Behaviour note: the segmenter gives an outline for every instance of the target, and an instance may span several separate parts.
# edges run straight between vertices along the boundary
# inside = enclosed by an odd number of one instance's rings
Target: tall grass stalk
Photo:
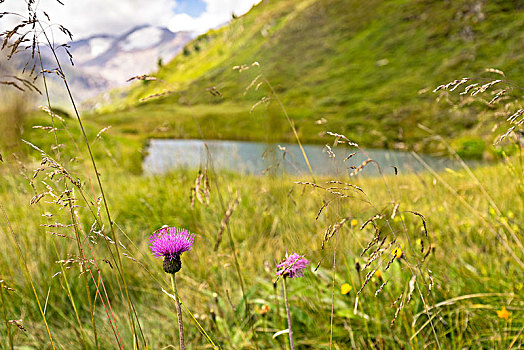
[[[78,309],[77,309],[74,297],[72,293],[63,263],[61,262],[57,246],[55,240],[52,240],[54,249],[56,254],[57,260],[60,266],[61,277],[65,285],[65,290],[74,312],[80,331],[81,339],[84,349],[87,349],[87,341],[84,329],[80,318]],[[90,296],[88,292],[87,297],[90,301]],[[88,278],[85,275],[84,273],[84,278]]]
[[[55,344],[53,340],[46,316],[41,304],[39,296],[36,290],[32,276],[23,253],[19,242],[18,241],[4,207],[2,203],[0,203],[0,208],[2,212],[9,231],[11,235],[9,237],[12,242],[13,246],[15,246],[18,257],[19,262],[21,266],[24,271],[24,275],[30,284],[32,290],[40,312],[42,319],[44,323],[48,338],[49,338],[52,349],[54,350],[56,349]]]
[[[175,302],[178,322],[179,336],[180,346],[180,350],[185,350],[185,345],[184,334],[183,323],[180,298],[177,289],[176,278],[175,274],[170,274],[170,275],[173,291],[175,295]]]
[[[4,281],[0,281],[0,301],[2,304],[3,316],[6,329],[6,339],[8,347],[12,350],[14,349],[13,338],[11,331],[6,304],[6,302],[4,296],[4,289],[7,289],[5,284]]]
[[[127,302],[128,320],[130,324],[135,342],[138,347],[138,335],[135,321],[139,323],[136,311],[130,297],[119,249],[119,240],[114,227],[103,186],[100,178],[100,174],[89,143],[85,129],[76,104],[71,92],[65,73],[62,68],[53,45],[48,35],[41,22],[37,18],[35,12],[35,19],[41,30],[50,48],[58,68],[62,75],[64,85],[66,89],[81,131],[85,145],[86,145],[101,194],[102,199],[112,235],[112,238],[115,243],[115,251],[116,259],[114,259],[117,272],[122,281],[125,292],[125,298]],[[142,333],[142,338],[145,345],[145,338]],[[108,249],[110,249],[108,244]]]
[[[87,348],[87,341],[86,337],[79,314],[67,277],[63,264],[60,260],[60,258],[57,246],[55,240],[52,240],[57,259],[60,265],[61,273],[66,288],[66,292],[69,299],[73,308],[78,325],[80,330],[82,342],[85,348]],[[47,85],[47,81],[45,76],[41,54],[39,47],[38,48],[38,56],[40,65],[42,69],[42,73],[45,92],[49,110],[51,111],[51,102],[49,96],[49,91]],[[58,139],[54,120],[54,116],[51,112],[51,118],[53,129],[53,133],[55,141],[55,144],[57,147],[58,158],[59,156],[60,149],[58,146]],[[93,323],[93,329],[95,340],[96,347],[98,350],[98,341],[97,336],[96,325],[94,322],[94,317],[92,317]],[[86,295],[90,305],[90,309],[92,310],[90,294],[88,288]],[[84,278],[87,284],[87,277],[84,273]]]
[[[115,318],[112,311],[111,303],[108,296],[99,272],[99,283],[97,283],[92,273],[91,269],[88,268],[91,277],[97,291],[95,299],[97,294],[100,295],[100,299],[103,304],[116,340],[121,349],[123,346],[118,329]],[[36,43],[37,47],[36,48],[37,55],[41,68],[41,72],[43,80],[45,94],[50,117],[53,128],[53,134],[58,158],[60,155],[60,148],[58,142],[57,129],[55,125],[55,116],[52,110],[52,106],[49,94],[49,91],[41,54],[40,45]],[[94,306],[91,299],[87,277],[84,273],[84,277],[86,286],[86,294],[89,304],[96,348],[99,348],[97,329],[94,314]],[[74,229],[76,240],[80,255],[86,260],[78,232],[78,227],[74,224]],[[63,182],[69,198],[69,206],[72,222],[75,222],[76,216],[71,204],[70,191],[69,193],[67,182]],[[106,303],[104,300],[99,290],[100,282],[101,282],[106,296]],[[90,209],[89,201],[84,197],[84,199]],[[98,222],[98,218],[91,209],[91,211]],[[83,197],[83,191],[79,188],[80,192]],[[106,304],[107,301],[109,308],[109,312]],[[56,53],[52,50],[56,59]],[[64,82],[68,82],[66,80],[64,74]],[[96,263],[96,259],[93,254],[93,258]],[[66,278],[65,273],[63,278]],[[73,138],[71,138],[76,145]]]
[[[95,266],[98,273],[99,279],[98,284],[96,281],[92,271],[91,267],[86,267],[86,268],[90,275],[99,295],[100,295],[100,299],[104,306],[105,310],[110,322],[111,327],[115,336],[116,341],[120,348],[124,349],[124,344],[121,337],[118,327],[116,318],[114,314],[110,299],[101,275],[100,269],[96,262],[96,258],[90,246],[88,245]],[[70,206],[70,213],[75,235],[75,238],[80,255],[85,261],[88,261],[85,254],[81,241],[80,236],[80,221],[74,209]],[[101,297],[99,286],[101,283],[105,297],[105,301],[102,296]],[[70,193],[67,195],[70,196]]]

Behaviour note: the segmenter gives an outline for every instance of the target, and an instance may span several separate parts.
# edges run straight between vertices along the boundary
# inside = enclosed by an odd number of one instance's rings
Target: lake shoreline
[[[162,174],[179,168],[198,169],[203,169],[212,165],[215,170],[223,170],[237,172],[241,174],[262,175],[266,173],[298,175],[309,174],[310,170],[298,145],[290,143],[269,143],[229,140],[210,140],[204,141],[196,139],[149,139],[146,145],[145,156],[142,165],[145,174]],[[361,149],[353,146],[341,145],[334,147],[326,145],[307,144],[303,146],[314,175],[350,175],[373,176],[424,171],[425,167],[410,152],[382,149]],[[433,169],[438,171],[461,168],[459,162],[448,157],[437,157],[425,154],[419,156]],[[473,167],[484,163],[479,161],[466,161],[468,165]]]

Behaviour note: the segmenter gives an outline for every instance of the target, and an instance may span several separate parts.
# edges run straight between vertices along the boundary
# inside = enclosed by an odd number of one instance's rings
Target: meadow
[[[183,270],[178,274],[180,297],[213,342],[202,335],[188,312],[185,316],[188,348],[268,348],[287,347],[286,335],[272,336],[286,327],[280,284],[273,285],[277,263],[288,252],[299,252],[311,260],[313,269],[307,271],[304,278],[288,281],[296,345],[300,348],[329,348],[332,328],[332,348],[464,348],[518,348],[522,343],[522,273],[520,244],[523,198],[522,175],[522,155],[516,155],[499,164],[440,174],[425,173],[361,179],[357,176],[313,179],[307,173],[300,177],[245,176],[208,171],[209,185],[200,185],[201,202],[190,197],[199,173],[195,170],[179,170],[166,175],[146,177],[135,173],[137,165],[130,162],[128,154],[136,154],[141,144],[107,132],[97,136],[98,125],[87,123],[87,134],[99,164],[99,172],[120,246],[121,270],[136,314],[135,329],[131,327],[115,251],[114,242],[84,145],[74,142],[82,137],[72,119],[56,129],[57,143],[66,145],[48,159],[60,159],[63,167],[50,161],[40,163],[41,154],[25,143],[26,154],[19,162],[7,155],[2,163],[1,202],[6,215],[2,230],[2,313],[5,321],[0,329],[3,347],[52,348],[35,297],[36,292],[57,348],[104,348],[121,347],[162,348],[177,344],[175,303],[162,290],[170,291],[170,283],[158,260],[152,257],[146,242],[151,233],[163,225],[186,227],[197,234],[193,251],[183,254]],[[363,269],[372,252],[361,253],[375,235],[374,225],[360,226],[373,217],[376,229],[398,235],[396,243],[367,270]],[[39,125],[45,128],[29,129],[24,136],[44,151],[56,142],[47,128],[52,125],[44,114],[26,118],[27,125]],[[399,306],[392,305],[399,295],[407,296],[413,275],[418,275],[416,290],[391,325]],[[348,220],[323,248],[327,228],[344,218]],[[403,253],[384,271],[393,248],[399,246]],[[120,338],[115,337],[104,309],[109,306]],[[108,298],[103,304],[94,287],[103,282]],[[336,180],[360,187],[362,192],[340,184],[327,184]],[[356,298],[369,272],[376,269],[375,274]],[[296,183],[313,181],[324,189]],[[228,207],[234,208],[227,221],[223,221]],[[352,288],[344,295],[341,286],[347,283]],[[423,214],[424,220],[409,211]],[[387,281],[379,295],[374,294]],[[209,205],[204,196],[209,190]]]
[[[349,125],[330,124],[329,133],[318,134],[309,117],[292,112],[298,107],[279,88],[271,75],[258,78],[249,75],[240,83],[227,75],[215,77],[231,88],[230,94],[243,95],[260,78],[268,97],[252,115],[248,111],[259,98],[221,103],[220,116],[214,114],[218,107],[184,98],[194,91],[207,96],[210,91],[193,84],[175,95],[97,114],[65,113],[53,107],[52,100],[41,110],[26,109],[28,95],[15,94],[12,86],[2,87],[0,161],[0,349],[166,349],[179,348],[177,300],[181,299],[186,349],[292,349],[288,319],[292,320],[295,349],[518,349],[524,345],[524,262],[522,236],[524,224],[524,152],[519,134],[522,123],[522,88],[495,69],[486,71],[502,79],[455,80],[436,88],[431,98],[440,113],[474,116],[483,125],[466,129],[469,135],[490,130],[489,141],[501,141],[501,145],[483,147],[479,156],[492,159],[481,166],[436,172],[429,167],[426,172],[363,178],[369,167],[390,168],[396,164],[378,164],[371,159],[338,172],[338,176],[324,178],[308,172],[299,176],[245,175],[214,169],[211,155],[203,156],[200,169],[176,169],[166,174],[146,176],[141,171],[148,137],[199,136],[203,141],[214,138],[244,138],[267,141],[322,142],[328,149],[338,147],[347,149],[349,167],[352,152],[366,152],[366,141],[378,138],[371,131],[356,144],[347,132]],[[192,250],[182,254],[182,268],[176,275],[178,293],[147,243],[152,233],[165,225],[184,228],[196,234]],[[468,156],[468,143],[456,148],[452,137],[438,132],[454,126],[450,123],[435,132],[420,124],[415,132],[453,157]],[[300,279],[277,275],[277,264],[295,251],[311,262]],[[135,100],[154,92],[144,78],[128,97]],[[231,116],[241,123],[237,129],[219,128]],[[370,122],[369,129],[387,134],[381,123]],[[173,115],[169,131],[163,132],[166,114]],[[305,111],[315,94],[298,105]],[[168,65],[155,79],[167,78]],[[515,74],[517,64],[511,63],[509,72]],[[292,80],[292,76],[277,75],[277,79]],[[275,161],[292,161],[283,154]],[[420,119],[433,126],[429,116]],[[419,81],[423,75],[417,73],[412,79]],[[184,62],[188,54],[174,59]]]

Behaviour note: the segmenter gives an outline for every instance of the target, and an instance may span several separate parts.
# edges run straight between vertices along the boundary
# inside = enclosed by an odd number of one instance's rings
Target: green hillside
[[[430,92],[439,84],[466,76],[498,78],[494,73],[485,73],[485,68],[496,68],[504,71],[508,79],[520,80],[524,67],[524,7],[513,1],[419,1],[293,0],[265,1],[260,3],[244,16],[233,19],[229,25],[202,35],[187,45],[183,52],[157,72],[156,77],[164,81],[137,81],[124,98],[117,99],[91,118],[100,123],[108,124],[125,133],[159,137],[201,137],[193,117],[197,118],[206,138],[269,140],[292,140],[293,135],[277,103],[261,103],[250,113],[252,106],[263,97],[271,95],[265,84],[256,89],[261,78],[246,92],[247,87],[261,73],[268,79],[296,124],[301,138],[308,142],[322,142],[323,131],[337,131],[368,147],[413,148],[426,151],[433,148],[425,139],[428,134],[416,126],[421,122],[449,139],[467,137],[469,130],[477,126],[478,116],[474,109],[450,111],[447,103],[435,103],[436,94]],[[140,102],[144,97],[175,90],[183,95],[173,94]],[[232,67],[249,64],[250,69],[240,72]],[[482,128],[475,130],[474,135],[482,135]],[[187,99],[193,107],[185,106]],[[256,61],[260,66],[250,66]]]

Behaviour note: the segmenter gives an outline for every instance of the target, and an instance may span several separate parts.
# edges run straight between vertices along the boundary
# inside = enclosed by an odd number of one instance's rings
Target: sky
[[[198,33],[203,33],[230,20],[232,14],[241,15],[245,13],[260,0],[124,0],[60,0],[64,5],[60,4],[57,0],[36,0],[39,9],[45,11],[51,18],[51,22],[61,24],[70,30],[74,35],[75,40],[81,39],[97,34],[122,34],[137,26],[146,24],[165,27],[173,31],[194,31]],[[14,11],[25,14],[26,10],[25,0],[5,0],[0,6],[0,12],[9,11]],[[12,25],[13,18],[4,17],[0,19],[0,32]],[[64,40],[56,29],[56,41]]]

